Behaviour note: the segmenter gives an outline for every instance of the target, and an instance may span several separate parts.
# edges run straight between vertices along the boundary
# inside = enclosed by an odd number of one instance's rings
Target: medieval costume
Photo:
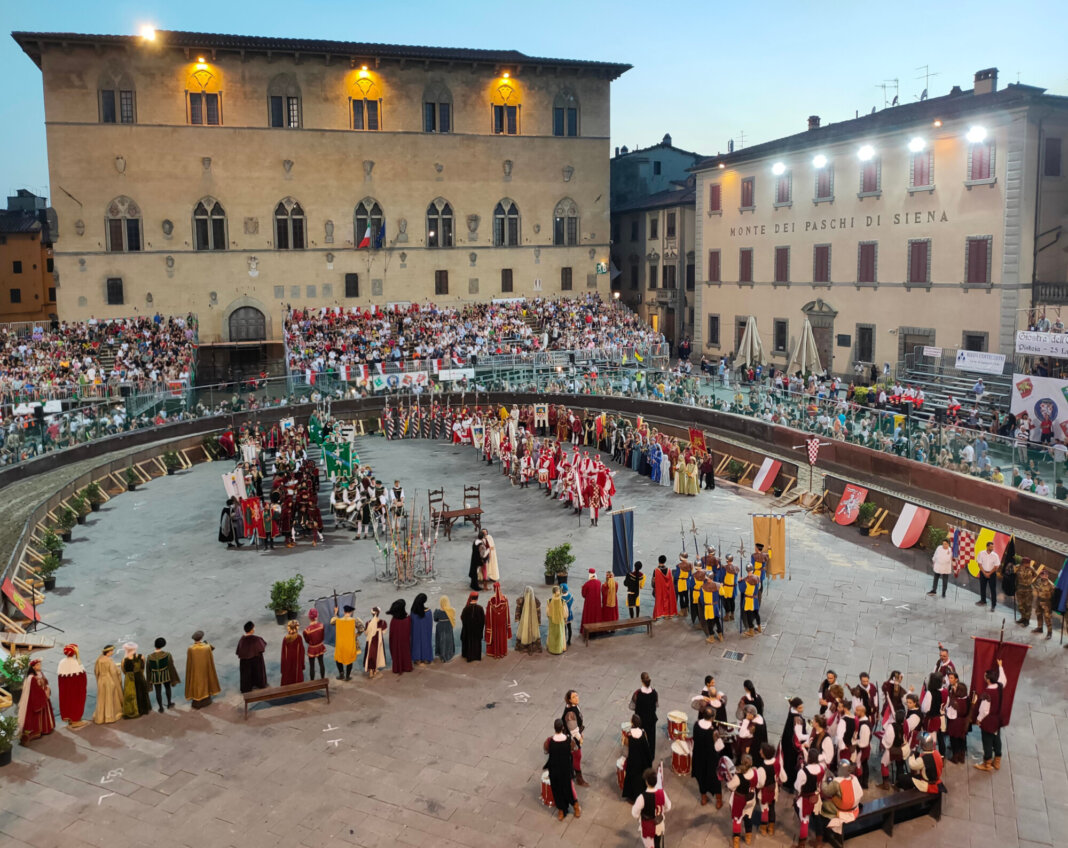
[[[707,805],[709,793],[716,797],[717,809],[722,806],[722,787],[718,776],[717,769],[721,752],[716,749],[716,743],[720,741],[710,718],[700,718],[693,727],[691,773],[697,782],[701,805]]]
[[[382,611],[377,607],[372,607],[372,616],[366,627],[366,639],[364,659],[363,663],[365,671],[372,680],[380,674],[381,669],[385,667],[385,645],[387,625],[380,617]]]
[[[585,627],[589,624],[599,623],[601,619],[602,607],[602,583],[597,577],[595,569],[590,568],[588,573],[588,577],[582,588],[581,593],[584,601],[580,629],[580,633],[585,633]]]
[[[123,686],[123,717],[128,719],[140,717],[151,712],[151,708],[145,671],[145,660],[143,655],[137,653],[137,645],[131,642],[123,644],[124,656],[122,663],[122,669],[124,677]]]
[[[412,662],[416,664],[423,663],[428,664],[432,662],[434,657],[433,634],[433,618],[426,606],[428,598],[425,593],[419,593],[413,601],[410,615],[411,643],[411,650]]]
[[[148,683],[154,688],[159,712],[164,712],[163,694],[165,689],[167,704],[167,708],[174,708],[172,697],[172,686],[180,685],[180,680],[170,653],[163,650],[166,645],[166,640],[160,636],[154,642],[155,651],[147,656]]]
[[[651,760],[655,758],[657,727],[658,692],[652,688],[647,675],[643,673],[642,678],[642,686],[632,694],[631,701],[633,714],[638,715],[641,720],[641,726],[646,732],[650,753]]]
[[[469,662],[482,660],[482,646],[486,620],[485,612],[478,602],[478,596],[477,592],[471,592],[461,614],[461,655]]]
[[[654,603],[653,616],[654,620],[664,617],[673,617],[678,614],[676,594],[673,577],[667,568],[666,564],[662,562],[653,571],[653,583]]]
[[[573,780],[574,772],[572,754],[573,741],[566,732],[559,732],[546,739],[543,747],[548,757],[546,763],[554,805],[561,820],[565,818],[569,807],[574,807],[575,816],[580,815],[581,811],[579,806]]]
[[[623,580],[626,591],[626,601],[629,618],[637,617],[640,610],[640,590],[645,586],[645,576],[642,572],[642,563],[638,561],[634,563],[633,571],[627,573]]]
[[[486,651],[487,655],[496,658],[501,658],[507,655],[508,649],[508,642],[512,635],[511,621],[508,600],[502,593],[499,582],[495,582],[493,587],[494,595],[487,604],[485,630]]]
[[[97,694],[96,705],[93,716],[93,722],[97,724],[111,723],[119,720],[122,716],[122,681],[118,667],[112,660],[114,645],[106,645],[96,661],[94,667],[94,673],[97,684]]]
[[[523,596],[517,600],[515,608],[515,619],[517,623],[516,642],[516,649],[524,651],[529,654],[540,653],[542,649],[540,634],[540,602],[535,596],[532,587],[528,586],[525,590]]]
[[[449,662],[455,655],[455,612],[446,596],[440,596],[439,601],[439,608],[433,612],[435,650],[438,657],[445,663]]]
[[[308,611],[309,624],[302,632],[303,638],[307,646],[306,652],[309,670],[309,680],[315,680],[316,660],[318,664],[319,678],[325,678],[324,657],[326,651],[325,640],[325,626],[318,619],[318,611],[313,608]]]
[[[389,648],[392,661],[392,669],[395,674],[401,674],[413,670],[411,646],[411,622],[406,609],[406,602],[402,599],[397,599],[387,612],[392,618],[389,627]]]
[[[60,718],[67,722],[69,728],[76,730],[88,724],[83,718],[87,693],[87,672],[80,662],[78,647],[76,644],[69,644],[63,647],[64,658],[58,663],[57,675],[59,695]]]
[[[481,536],[479,536],[473,541],[469,570],[470,587],[472,591],[478,592],[482,587],[482,583],[485,579],[484,574],[484,567],[482,554],[483,548]]]
[[[334,658],[338,673],[338,680],[347,680],[351,678],[352,667],[359,653],[357,638],[357,632],[362,629],[362,623],[353,616],[354,608],[346,604],[343,608],[343,615],[339,617],[336,609],[330,623],[335,627]]]
[[[30,663],[27,675],[24,679],[21,697],[19,702],[17,730],[21,744],[25,745],[30,741],[52,733],[55,728],[54,712],[50,700],[50,688],[42,670],[41,660],[34,659]]]
[[[553,586],[552,595],[547,605],[548,632],[547,639],[547,649],[550,654],[560,655],[566,651],[566,631],[567,609],[559,586]]]
[[[618,596],[618,588],[616,579],[612,571],[608,569],[601,591],[602,597],[601,616],[600,621],[616,621],[619,619]]]
[[[266,669],[263,655],[266,648],[266,641],[254,634],[254,626],[252,622],[247,622],[244,626],[244,635],[240,638],[235,651],[235,655],[239,658],[240,678],[240,691],[244,693],[261,688],[268,688]]]
[[[213,654],[213,646],[203,641],[204,632],[199,630],[192,635],[193,643],[187,650],[187,658],[185,692],[187,700],[191,700],[193,709],[199,709],[211,704],[211,698],[221,692],[216,672]]]
[[[642,728],[640,718],[636,725],[632,720],[632,726],[626,735],[627,753],[624,771],[624,783],[622,791],[622,797],[633,803],[644,788],[644,771],[652,765],[653,757],[646,732]]]
[[[304,659],[305,655],[304,644],[299,628],[299,622],[295,619],[287,621],[287,632],[282,641],[281,650],[281,685],[283,686],[304,681]]]
[[[496,547],[493,538],[487,531],[482,530],[483,556],[485,579],[490,582],[497,582],[500,578]]]

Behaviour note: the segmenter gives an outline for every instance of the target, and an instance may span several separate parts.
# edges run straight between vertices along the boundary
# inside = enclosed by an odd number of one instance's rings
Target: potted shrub
[[[932,526],[927,528],[922,541],[922,545],[925,549],[934,552],[949,535],[947,530],[943,528],[937,528]]]
[[[98,511],[103,501],[103,494],[98,484],[93,481],[83,489],[81,493],[82,497],[89,503],[90,509],[94,512]]]
[[[296,618],[299,602],[299,597],[304,587],[304,577],[298,573],[295,577],[285,580],[276,581],[271,587],[270,600],[266,607],[275,613],[277,624],[284,625],[291,615]]]
[[[124,479],[127,486],[128,491],[135,491],[140,480],[139,478],[130,465],[127,469],[124,475]]]
[[[552,585],[555,579],[558,584],[566,583],[570,566],[577,558],[571,553],[571,543],[565,543],[546,550],[544,561],[545,569],[545,581],[547,585]]]
[[[5,766],[11,763],[12,757],[12,749],[17,739],[18,720],[17,715],[8,715],[4,716],[0,716],[0,766]]]
[[[46,590],[54,590],[56,581],[55,573],[63,564],[59,554],[49,553],[43,560],[35,566],[36,570],[42,579]]]
[[[213,435],[208,435],[202,441],[202,445],[204,450],[207,455],[209,462],[218,459],[222,456],[222,450],[219,444],[217,437]]]
[[[183,466],[177,453],[173,451],[168,451],[163,454],[162,460],[168,475],[172,475]]]
[[[300,601],[300,595],[304,588],[305,582],[302,574],[298,573],[287,582],[287,601],[286,605],[287,615],[287,619],[295,619],[299,618]]]
[[[21,655],[11,655],[0,663],[0,685],[9,692],[16,703],[19,701],[25,677],[29,667],[31,657],[27,654]]]
[[[77,521],[77,515],[70,507],[64,506],[59,510],[58,517],[58,527],[62,541],[67,542],[71,542],[71,532]]]
[[[43,548],[46,553],[60,555],[64,548],[63,542],[60,538],[53,530],[49,529],[45,532],[39,544]]]
[[[868,532],[873,523],[874,516],[879,508],[873,503],[867,501],[858,508],[858,525],[862,535],[868,535]]]
[[[87,500],[80,495],[75,495],[70,501],[70,507],[75,513],[77,524],[83,525],[87,516],[91,510],[90,506]]]
[[[733,482],[737,483],[741,477],[745,467],[743,463],[735,459],[731,459],[726,466],[726,477]]]

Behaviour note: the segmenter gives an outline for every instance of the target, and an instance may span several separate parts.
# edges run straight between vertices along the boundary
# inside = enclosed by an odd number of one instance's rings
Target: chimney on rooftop
[[[821,118],[817,115],[812,115],[808,117],[808,130],[814,130],[820,128]]]
[[[975,72],[973,94],[978,95],[994,93],[997,89],[998,72],[998,68],[989,68]]]
[[[672,139],[671,135],[666,133],[663,138],[662,145],[670,147],[672,144]]]

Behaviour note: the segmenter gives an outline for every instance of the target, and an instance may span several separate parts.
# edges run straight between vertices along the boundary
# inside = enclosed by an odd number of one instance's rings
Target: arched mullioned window
[[[278,203],[274,210],[275,230],[275,247],[280,250],[293,249],[304,249],[306,245],[306,221],[302,206],[291,197],[287,197]]]
[[[119,196],[109,203],[106,210],[106,244],[108,252],[133,252],[142,250],[142,217],[140,209],[133,200],[125,196]]]
[[[454,243],[454,212],[448,201],[439,197],[430,203],[427,209],[427,247],[452,247]]]
[[[569,89],[564,89],[555,96],[553,107],[553,136],[574,137],[579,136],[579,108],[577,98]]]
[[[553,244],[571,246],[578,244],[579,222],[579,215],[577,204],[570,198],[563,198],[554,209],[553,226]]]
[[[227,225],[225,212],[218,201],[210,197],[205,197],[194,206],[193,219],[194,249],[199,250],[227,250]]]
[[[518,207],[512,200],[504,198],[495,206],[493,220],[493,237],[495,246],[518,246],[520,239],[520,217]]]
[[[379,249],[383,246],[385,234],[385,223],[384,214],[380,204],[373,198],[368,197],[360,201],[354,209],[354,244],[359,248]]]

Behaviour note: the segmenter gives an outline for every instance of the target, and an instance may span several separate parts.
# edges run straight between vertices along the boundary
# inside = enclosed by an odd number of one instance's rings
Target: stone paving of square
[[[90,672],[102,644],[134,640],[147,654],[155,637],[165,635],[182,675],[190,633],[202,627],[213,644],[223,693],[211,707],[194,713],[178,689],[178,709],[73,733],[65,728],[14,752],[15,762],[0,772],[0,844],[7,848],[166,846],[265,848],[272,846],[638,846],[637,827],[615,784],[620,729],[641,670],[650,672],[661,701],[657,748],[672,803],[666,844],[672,848],[729,845],[728,811],[699,806],[694,781],[671,774],[665,726],[668,710],[688,708],[706,673],[714,673],[732,708],[749,677],[763,696],[773,743],[785,719],[785,698],[798,694],[811,704],[827,667],[851,681],[864,669],[879,683],[895,668],[918,691],[943,641],[967,680],[973,635],[996,636],[1006,617],[1006,638],[1031,643],[999,772],[988,774],[970,768],[980,754],[977,732],[969,737],[969,766],[947,765],[943,820],[919,819],[897,825],[893,842],[924,840],[950,848],[1063,846],[1068,838],[1068,656],[1056,638],[1048,642],[1012,625],[1011,607],[979,611],[974,593],[951,586],[948,599],[930,599],[926,553],[896,551],[886,537],[871,542],[821,516],[790,514],[787,580],[770,583],[763,609],[766,633],[746,640],[729,626],[725,644],[710,645],[682,619],[657,623],[652,640],[638,630],[583,643],[577,635],[566,655],[518,655],[469,664],[460,658],[373,681],[331,682],[331,704],[320,698],[254,707],[244,721],[233,652],[245,619],[268,641],[268,676],[277,684],[281,631],[266,606],[270,583],[300,571],[308,581],[303,600],[357,588],[357,616],[426,590],[433,606],[444,592],[458,609],[466,599],[471,527],[437,541],[437,580],[402,592],[374,579],[373,544],[335,530],[324,547],[230,552],[216,541],[223,464],[203,465],[114,499],[78,529],[43,611],[47,621],[63,630],[56,642],[75,641]],[[471,451],[444,444],[364,438],[358,452],[385,479],[401,478],[415,509],[425,508],[427,487],[445,486],[448,499],[458,501],[463,483],[481,483],[486,522],[498,545],[504,591],[513,604],[527,584],[546,600],[541,560],[547,546],[570,540],[579,554],[570,579],[578,619],[582,576],[591,565],[601,572],[611,567],[611,522],[592,528],[536,491],[515,488]],[[768,509],[765,500],[727,484],[691,499],[619,469],[615,507],[635,508],[635,553],[650,572],[661,552],[673,563],[680,548],[680,523],[730,550],[751,542],[750,513]],[[569,687],[579,689],[587,728],[581,818],[560,822],[539,800],[542,747]],[[784,794],[775,836],[754,835],[754,844],[790,845],[798,826]],[[860,848],[888,845],[892,840],[879,832],[849,841]],[[59,649],[44,654],[45,670],[54,688]],[[742,663],[722,659],[725,648],[747,653]]]

